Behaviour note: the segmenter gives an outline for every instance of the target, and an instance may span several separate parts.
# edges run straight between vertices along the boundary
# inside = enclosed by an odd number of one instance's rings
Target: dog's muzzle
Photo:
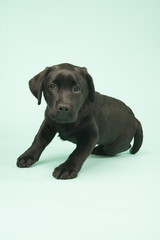
[[[55,113],[50,113],[50,117],[57,122],[62,123],[72,123],[76,121],[78,116],[79,115],[74,112],[76,111],[73,111],[69,105],[65,104],[59,104],[56,109],[57,110],[53,112]]]

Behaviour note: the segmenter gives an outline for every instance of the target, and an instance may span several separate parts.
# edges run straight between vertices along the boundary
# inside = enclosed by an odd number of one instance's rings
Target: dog
[[[142,144],[143,138],[143,132],[141,124],[134,115],[131,109],[118,99],[103,95],[95,91],[93,80],[85,67],[80,67],[65,63],[63,64],[55,65],[47,68],[38,74],[29,81],[29,86],[32,93],[38,100],[38,104],[41,104],[42,92],[47,105],[45,112],[45,118],[30,148],[21,155],[17,160],[17,166],[21,168],[29,167],[39,160],[40,155],[45,148],[52,140],[57,133],[59,133],[60,138],[76,144],[76,148],[64,163],[57,167],[53,172],[53,176],[58,179],[72,179],[76,177],[84,162],[90,154],[93,154],[103,156],[113,156],[126,150],[130,149],[130,153],[134,154],[138,152]],[[134,142],[132,148],[130,143],[134,137]]]

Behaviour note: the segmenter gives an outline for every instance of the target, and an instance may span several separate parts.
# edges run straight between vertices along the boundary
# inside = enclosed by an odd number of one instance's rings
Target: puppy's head
[[[92,77],[88,73],[86,68],[79,67],[69,64],[60,64],[52,67],[48,67],[43,71],[38,74],[33,78],[29,81],[29,85],[30,89],[33,94],[38,100],[38,104],[42,103],[41,102],[42,92],[47,103],[49,114],[52,119],[58,122],[63,123],[75,122],[78,118],[78,114],[84,103],[87,98],[90,102],[94,102],[94,91],[95,93]]]

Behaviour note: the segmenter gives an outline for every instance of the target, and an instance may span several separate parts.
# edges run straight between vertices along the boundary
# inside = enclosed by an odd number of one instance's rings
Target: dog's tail
[[[141,123],[136,119],[137,123],[137,129],[134,136],[134,142],[133,146],[130,151],[131,154],[134,154],[138,152],[142,144],[143,140],[143,132]]]

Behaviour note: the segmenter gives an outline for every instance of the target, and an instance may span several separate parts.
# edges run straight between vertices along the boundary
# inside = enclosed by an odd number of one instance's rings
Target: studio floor
[[[45,151],[39,162],[30,168],[26,169],[20,169],[16,167],[16,158],[19,150],[23,151],[26,143],[21,143],[17,149],[17,142],[12,142],[12,146],[11,151],[5,152],[1,157],[1,190],[0,219],[1,225],[0,238],[3,240],[53,239],[52,238],[64,239],[91,240],[104,239],[117,240],[143,240],[158,240],[160,236],[159,228],[160,224],[159,218],[160,214],[159,204],[160,200],[159,185],[160,181],[159,170],[160,165],[159,160],[159,151],[146,151],[144,147],[137,155],[132,155],[128,152],[123,153],[115,157],[102,157],[90,156],[84,164],[77,178],[70,180],[57,180],[51,176],[54,168],[64,161],[74,147],[72,144],[56,139]]]

